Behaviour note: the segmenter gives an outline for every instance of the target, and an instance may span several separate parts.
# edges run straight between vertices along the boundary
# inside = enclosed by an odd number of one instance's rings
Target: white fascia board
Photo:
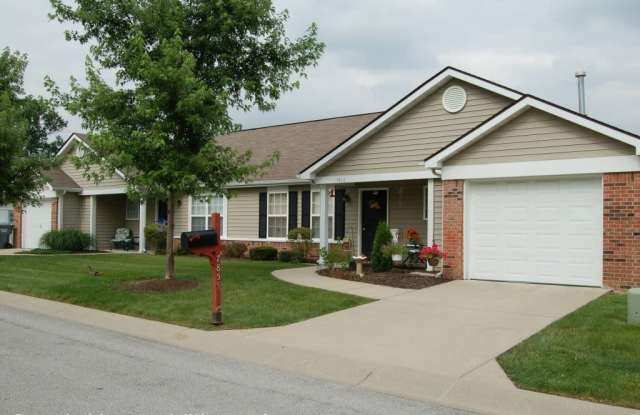
[[[343,184],[352,183],[375,182],[390,181],[411,180],[435,178],[440,178],[429,170],[418,170],[419,171],[370,174],[356,175],[334,176],[318,176],[314,181],[315,184]]]
[[[364,139],[376,132],[403,113],[417,101],[425,97],[447,82],[452,79],[457,79],[512,99],[520,99],[522,95],[513,91],[464,73],[462,73],[452,68],[449,68],[440,74],[432,79],[416,90],[393,107],[387,111],[366,127],[329,153],[298,175],[299,178],[308,179],[312,179],[317,171],[343,154],[359,143]]]
[[[640,157],[632,155],[630,156],[618,156],[536,161],[505,163],[445,166],[442,169],[442,180],[461,180],[527,177],[610,173],[640,171]]]
[[[224,187],[229,188],[258,187],[265,187],[281,185],[301,185],[310,184],[312,180],[304,179],[280,179],[276,180],[261,180],[253,181],[245,183],[238,183],[236,182],[228,184]]]
[[[80,194],[82,196],[102,195],[119,194],[127,194],[127,187],[115,187],[113,188],[84,188]]]
[[[442,167],[444,161],[463,150],[467,147],[481,139],[489,133],[503,125],[529,108],[534,108],[596,132],[634,147],[636,155],[640,155],[640,139],[611,127],[599,123],[561,108],[555,106],[539,100],[534,97],[528,97],[516,103],[474,130],[439,153],[425,161],[425,167],[430,168],[437,168]]]

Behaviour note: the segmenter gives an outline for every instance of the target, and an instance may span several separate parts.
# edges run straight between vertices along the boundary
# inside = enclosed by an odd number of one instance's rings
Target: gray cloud
[[[302,88],[283,97],[276,111],[268,113],[253,112],[233,114],[244,127],[250,127],[384,109],[444,66],[451,65],[575,109],[576,103],[575,69],[587,69],[587,110],[592,116],[636,132],[640,132],[640,117],[636,114],[640,103],[640,3],[636,0],[539,0],[534,4],[510,1],[364,0],[341,1],[335,0],[274,0],[278,9],[287,8],[290,12],[289,30],[292,37],[299,35],[313,21],[318,23],[322,40],[328,45],[318,67],[309,70],[309,79],[303,81]],[[47,18],[48,0],[11,1],[5,0],[0,7],[0,37],[9,47],[29,53],[31,63],[26,78],[27,91],[43,94],[42,77],[48,73],[64,87],[70,75],[82,78],[85,47],[63,41],[63,27]],[[78,119],[70,119],[70,131],[82,128]]]

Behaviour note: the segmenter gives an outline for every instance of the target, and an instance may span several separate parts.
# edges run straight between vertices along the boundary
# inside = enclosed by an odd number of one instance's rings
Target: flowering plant
[[[434,242],[432,246],[426,246],[421,249],[419,255],[420,260],[424,262],[434,258],[441,258],[446,259],[447,255],[440,247],[440,246]]]
[[[419,243],[421,239],[419,234],[415,228],[410,227],[405,230],[405,236],[407,240],[408,241],[414,243]]]

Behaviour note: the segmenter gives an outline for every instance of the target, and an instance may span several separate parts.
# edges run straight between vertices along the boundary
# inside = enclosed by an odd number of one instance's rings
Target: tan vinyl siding
[[[98,249],[111,249],[111,240],[114,238],[116,229],[125,226],[125,219],[126,196],[121,194],[119,195],[105,195],[97,196],[96,203],[96,238]]]
[[[174,237],[180,237],[181,233],[188,231],[190,226],[189,223],[190,218],[189,205],[189,196],[184,196],[176,202],[175,208],[174,223]],[[154,221],[155,219],[155,213],[154,215]]]
[[[620,142],[536,109],[530,109],[445,162],[448,165],[460,165],[528,161],[550,160],[629,155],[635,154],[633,147]]]
[[[419,232],[423,240],[426,240],[427,234],[427,223],[424,219],[423,213],[424,211],[424,188],[426,181],[413,181],[409,182],[395,182],[387,184],[383,187],[388,187],[388,205],[389,217],[388,222],[391,229],[399,229],[400,240],[404,240],[404,234],[407,228],[414,228]]]
[[[443,203],[442,184],[442,180],[434,180],[434,239],[437,244],[442,245],[443,229],[442,225],[443,211]],[[430,244],[431,241],[426,241]]]
[[[98,184],[95,183],[83,176],[83,172],[75,167],[70,159],[68,158],[61,164],[60,169],[75,181],[79,186],[85,190],[90,189],[107,188],[122,187],[127,185],[119,176],[115,175],[109,178],[106,178]]]
[[[445,85],[427,97],[405,113],[318,174],[324,176],[415,171],[424,170],[423,160],[430,155],[509,105],[513,101],[488,91],[460,81],[454,81]],[[461,112],[450,114],[442,108],[442,92],[452,84],[462,85],[467,93],[467,104]]]
[[[64,195],[63,210],[62,214],[63,216],[63,220],[62,229],[77,229],[86,233],[90,233],[90,223],[89,225],[90,217],[90,198],[81,196],[75,193],[67,193]]]
[[[258,238],[259,204],[259,193],[266,191],[266,188],[253,188],[249,189],[237,189],[233,191],[232,196],[229,198],[227,212],[228,216],[227,223],[227,238],[232,239],[254,239]]]

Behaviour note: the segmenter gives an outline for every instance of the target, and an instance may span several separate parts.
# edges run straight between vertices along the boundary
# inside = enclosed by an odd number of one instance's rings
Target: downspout
[[[440,178],[442,177],[442,173],[441,168],[432,167],[430,170],[431,170],[432,174]],[[443,277],[444,269],[444,258],[443,260],[443,264],[439,271],[436,273],[435,278],[441,278]]]

